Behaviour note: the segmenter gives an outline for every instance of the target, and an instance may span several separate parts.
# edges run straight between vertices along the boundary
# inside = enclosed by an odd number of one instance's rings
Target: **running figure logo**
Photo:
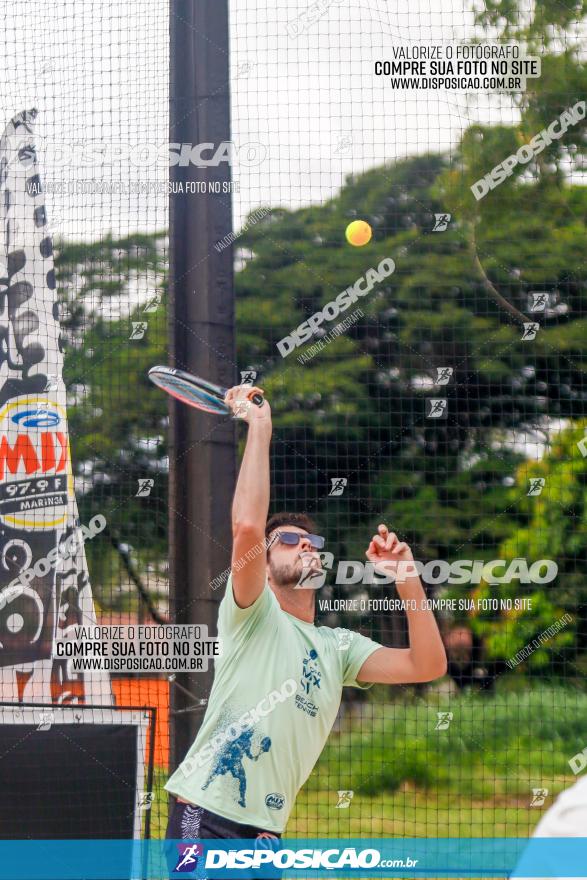
[[[303,661],[303,668],[302,677],[300,681],[301,686],[305,694],[309,695],[314,687],[320,688],[321,674],[318,665],[318,655],[316,649],[310,649]]]
[[[271,748],[271,739],[266,736],[261,740],[259,752],[255,756],[252,752],[252,739],[254,731],[249,728],[241,733],[238,738],[224,744],[215,757],[215,761],[209,776],[201,790],[206,790],[216,777],[230,775],[239,782],[239,795],[238,802],[241,807],[246,807],[246,775],[243,763],[245,756],[251,760],[256,761]]]
[[[174,873],[191,873],[197,866],[199,857],[203,856],[203,846],[200,844],[178,844],[178,861],[174,869]]]

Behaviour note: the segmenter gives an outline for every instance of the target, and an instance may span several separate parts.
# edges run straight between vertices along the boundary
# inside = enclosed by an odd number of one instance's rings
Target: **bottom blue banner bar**
[[[261,878],[271,880],[331,877],[342,878],[501,878],[587,878],[587,841],[586,837],[547,839],[494,838],[332,839],[287,839],[162,841],[86,840],[41,841],[37,840],[0,841],[0,880],[160,880],[190,878],[197,880],[227,880]]]

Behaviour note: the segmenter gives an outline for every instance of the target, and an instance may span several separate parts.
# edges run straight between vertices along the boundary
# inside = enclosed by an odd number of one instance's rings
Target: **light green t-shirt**
[[[215,677],[202,727],[182,763],[164,786],[171,793],[231,820],[277,832],[283,831],[297,795],[318,759],[337,715],[344,685],[362,687],[355,679],[365,660],[381,645],[357,633],[306,623],[283,611],[268,584],[252,607],[242,609],[235,603],[230,577],[219,609],[218,632],[221,643],[221,654],[215,662]]]

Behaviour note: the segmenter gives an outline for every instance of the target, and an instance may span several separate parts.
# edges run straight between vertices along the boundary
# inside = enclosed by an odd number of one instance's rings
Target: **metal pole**
[[[200,168],[191,162],[170,167],[170,224],[169,327],[172,364],[224,386],[236,384],[232,247],[217,251],[213,245],[232,231],[231,195],[221,191],[231,177],[229,164]],[[206,624],[215,635],[218,605],[221,597],[210,588],[211,581],[229,566],[231,542],[230,508],[236,479],[236,440],[234,423],[170,402],[170,594],[173,619],[182,623]],[[228,0],[170,0],[170,142],[177,144],[220,144],[230,140],[229,58],[228,47]],[[206,699],[213,681],[212,663],[207,673],[177,675],[179,687],[171,686],[171,758],[173,768],[183,758],[200,725],[204,711],[184,711],[195,702],[187,693]],[[194,184],[205,184],[220,181],[221,194],[198,192]]]

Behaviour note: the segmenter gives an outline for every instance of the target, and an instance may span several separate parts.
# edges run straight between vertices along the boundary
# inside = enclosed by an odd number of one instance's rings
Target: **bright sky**
[[[465,41],[475,34],[467,0],[327,0],[231,0],[232,137],[238,154],[232,173],[241,190],[234,197],[235,230],[249,211],[261,204],[291,208],[328,199],[339,190],[346,176],[411,154],[452,148],[471,121],[510,122],[516,115],[507,100],[436,92],[395,92],[373,74],[373,61],[391,57],[392,46]],[[129,193],[129,183],[164,184],[167,178],[166,162],[140,167],[127,158],[104,164],[94,159],[79,167],[80,149],[102,142],[111,153],[113,146],[130,144],[153,152],[166,147],[168,123],[168,9],[164,0],[52,0],[28,0],[26,5],[0,0],[5,26],[5,49],[0,87],[0,102],[5,120],[26,106],[38,106],[39,153],[45,187],[73,186],[74,192],[47,191],[48,214],[57,232],[68,237],[91,238],[110,230],[116,234],[167,227],[167,196],[165,192]],[[311,7],[323,13],[304,30],[295,25],[297,17]],[[89,181],[92,188],[118,186],[118,191],[75,193],[76,181]],[[261,162],[251,165],[240,161],[252,145]]]

